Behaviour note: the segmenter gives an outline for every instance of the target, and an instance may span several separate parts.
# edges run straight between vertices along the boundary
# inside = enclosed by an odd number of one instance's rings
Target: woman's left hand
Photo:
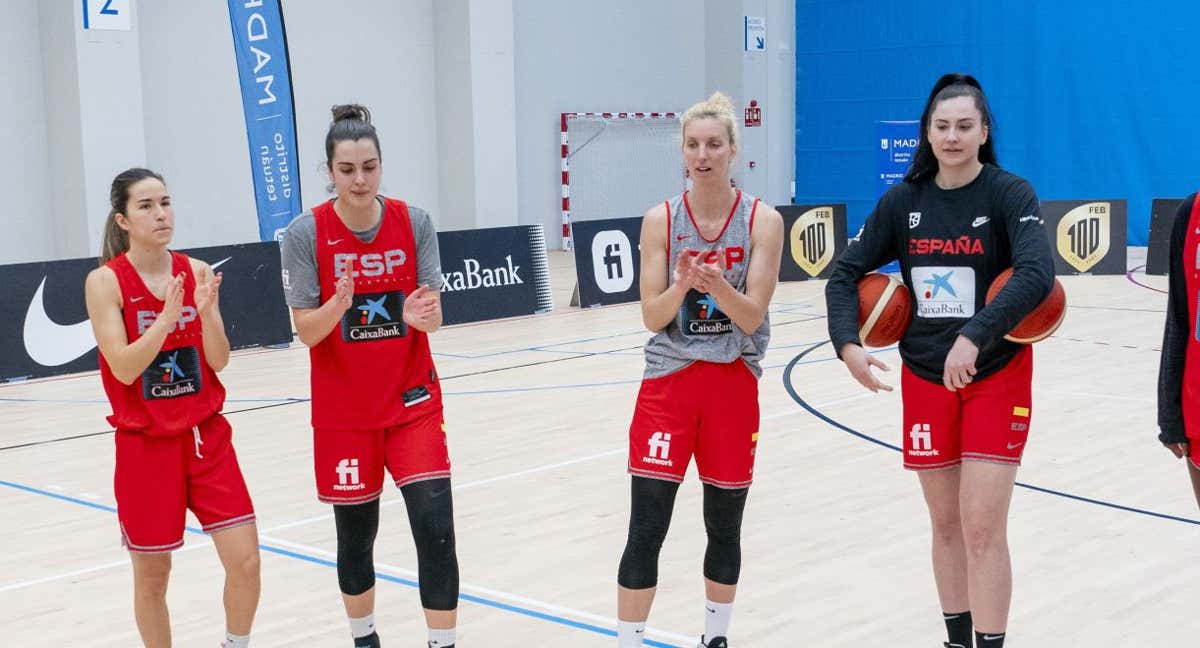
[[[201,276],[195,287],[194,294],[194,298],[195,306],[199,314],[203,317],[210,317],[213,309],[217,306],[219,299],[219,289],[222,279],[222,273],[217,273],[209,280],[207,277]]]
[[[976,372],[975,362],[978,355],[978,349],[974,343],[966,337],[959,335],[946,357],[944,365],[943,382],[947,389],[954,391],[965,387],[971,383]]]

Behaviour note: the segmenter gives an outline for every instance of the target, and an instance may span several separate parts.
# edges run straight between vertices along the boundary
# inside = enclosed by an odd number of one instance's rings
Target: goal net
[[[562,224],[562,249],[573,249],[570,222],[577,221],[641,216],[651,206],[683,191],[687,185],[681,156],[678,114],[673,112],[625,113],[561,113]]]

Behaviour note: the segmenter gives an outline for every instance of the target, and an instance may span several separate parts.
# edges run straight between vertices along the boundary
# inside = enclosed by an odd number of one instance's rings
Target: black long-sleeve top
[[[1054,264],[1035,192],[1029,182],[987,163],[977,177],[965,186],[948,190],[940,189],[932,178],[918,183],[903,182],[892,187],[880,200],[858,235],[837,262],[826,288],[829,335],[838,353],[846,343],[862,344],[859,337],[857,281],[866,273],[899,258],[904,282],[914,297],[914,315],[899,348],[902,360],[915,374],[927,380],[941,383],[945,358],[958,334],[971,340],[979,348],[976,379],[982,379],[1004,367],[1022,346],[1002,338],[1048,295],[1054,283]],[[1010,266],[1015,271],[1005,288],[985,307],[986,292],[995,277]]]
[[[1187,347],[1191,337],[1184,257],[1184,249],[1190,217],[1197,194],[1193,194],[1181,203],[1176,213],[1170,239],[1169,279],[1168,298],[1158,380],[1158,424],[1160,429],[1159,440],[1163,443],[1180,443],[1186,441],[1181,396]]]

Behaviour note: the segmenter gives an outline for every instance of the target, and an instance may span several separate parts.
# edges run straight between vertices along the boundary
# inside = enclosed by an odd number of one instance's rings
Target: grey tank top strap
[[[741,331],[719,307],[711,296],[690,289],[676,316],[665,329],[652,336],[645,346],[646,366],[644,376],[648,378],[661,377],[682,369],[696,361],[727,363],[739,360],[744,361],[756,376],[761,376],[761,364],[769,338],[769,322],[767,316],[753,334],[748,335]],[[667,201],[669,229],[668,281],[672,281],[677,258],[684,249],[704,255],[706,261],[723,260],[726,268],[725,279],[739,292],[745,293],[748,267],[752,255],[751,234],[755,212],[759,208],[758,199],[739,191],[738,198],[723,230],[715,240],[706,240],[700,234],[691,215],[686,192]]]

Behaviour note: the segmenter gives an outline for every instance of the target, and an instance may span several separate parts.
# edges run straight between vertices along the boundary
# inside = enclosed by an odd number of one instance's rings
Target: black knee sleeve
[[[740,533],[748,489],[723,489],[705,483],[704,488],[704,520],[708,539],[704,563],[704,575],[708,579],[721,584],[736,585],[740,574],[741,560]]]
[[[380,503],[378,499],[372,501],[353,505],[333,505],[337,537],[337,567],[339,583],[342,592],[348,595],[359,595],[371,589],[375,583],[375,572],[373,564],[373,547],[378,529]]]
[[[423,608],[433,610],[456,610],[459,593],[459,574],[456,554],[451,485],[449,477],[412,483],[401,488],[405,501],[417,553],[420,596]]]
[[[674,503],[679,484],[675,482],[634,476],[631,481],[631,510],[627,543],[621,559],[618,574],[618,584],[628,589],[643,589],[654,587],[657,583],[659,554],[670,524]]]

